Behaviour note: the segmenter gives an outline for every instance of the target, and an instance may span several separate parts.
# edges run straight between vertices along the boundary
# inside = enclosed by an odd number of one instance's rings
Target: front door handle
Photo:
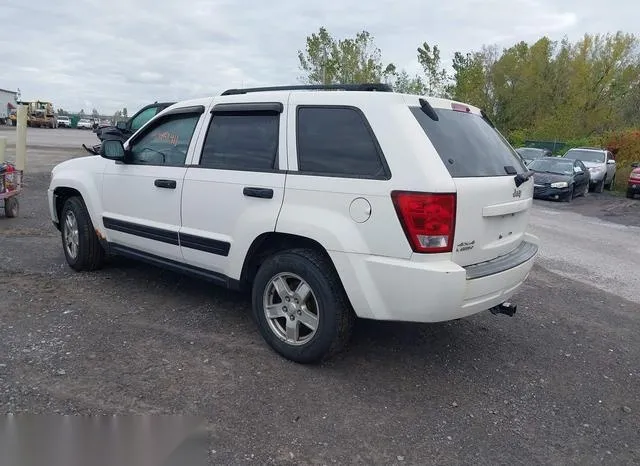
[[[266,199],[272,199],[274,194],[273,189],[268,188],[246,187],[243,190],[244,196],[251,197],[261,198]]]
[[[176,189],[177,185],[177,183],[175,180],[157,179],[153,182],[156,187],[170,189]]]

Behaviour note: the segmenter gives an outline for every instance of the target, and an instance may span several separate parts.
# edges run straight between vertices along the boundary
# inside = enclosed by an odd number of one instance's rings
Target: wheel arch
[[[102,225],[101,219],[97,217],[97,207],[95,203],[100,201],[95,199],[98,194],[97,188],[88,188],[85,186],[74,183],[62,183],[57,186],[53,187],[53,206],[55,210],[56,218],[56,226],[60,229],[60,215],[66,200],[72,197],[79,197],[84,203],[90,218],[97,232]],[[101,237],[104,236],[100,234],[97,236]]]
[[[266,258],[276,253],[287,250],[303,248],[313,250],[323,255],[331,265],[335,273],[339,276],[334,264],[327,250],[317,241],[307,237],[291,234],[279,232],[267,232],[260,235],[253,241],[248,250],[242,268],[240,278],[240,286],[244,288],[250,286],[260,266]]]

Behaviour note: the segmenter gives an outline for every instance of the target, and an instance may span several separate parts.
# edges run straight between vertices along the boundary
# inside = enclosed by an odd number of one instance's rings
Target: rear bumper
[[[538,239],[526,234],[524,248],[492,261],[464,268],[448,260],[429,262],[422,262],[346,253],[330,253],[355,312],[359,317],[380,320],[419,322],[441,322],[469,316],[489,309],[510,299],[527,278],[533,266],[538,249]]]

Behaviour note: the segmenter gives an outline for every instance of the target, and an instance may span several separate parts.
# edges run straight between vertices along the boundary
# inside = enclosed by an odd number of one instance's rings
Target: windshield
[[[580,160],[585,162],[605,163],[605,155],[603,152],[586,150],[569,150],[564,157],[576,160]]]
[[[440,108],[434,109],[439,121],[434,121],[419,107],[410,107],[412,113],[432,143],[453,178],[475,177],[512,176],[517,173],[525,172],[526,168],[521,158],[511,147],[497,130],[492,127],[479,115]]]
[[[543,156],[543,151],[539,149],[531,148],[519,148],[515,150],[524,158],[531,159],[535,159],[539,158]]]
[[[573,163],[574,162],[560,159],[556,160],[550,159],[539,159],[534,161],[529,165],[529,169],[534,171],[552,173],[556,174],[571,175],[573,172]]]

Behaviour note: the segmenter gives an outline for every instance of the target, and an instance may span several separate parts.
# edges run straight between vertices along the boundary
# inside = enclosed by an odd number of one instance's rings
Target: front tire
[[[16,218],[19,214],[19,202],[17,197],[13,196],[5,199],[4,202],[5,216],[8,218]]]
[[[615,175],[614,175],[610,182],[606,187],[606,189],[610,191],[614,188],[615,182]]]
[[[328,359],[344,348],[349,340],[355,319],[354,315],[338,276],[329,259],[314,250],[306,249],[295,249],[278,253],[266,259],[259,269],[253,282],[252,297],[253,312],[261,334],[265,340],[274,350],[287,359],[300,363],[313,363]]]
[[[564,200],[565,202],[570,203],[571,203],[574,197],[574,187],[572,187],[569,193]]]
[[[601,181],[597,182],[597,183],[594,189],[594,192],[599,193],[603,193],[606,179],[605,181],[604,177]]]
[[[60,216],[60,225],[63,248],[67,262],[71,268],[77,271],[92,271],[101,268],[104,262],[105,252],[101,245],[97,236],[87,209],[83,201],[80,197],[72,197],[67,199],[62,209]]]

